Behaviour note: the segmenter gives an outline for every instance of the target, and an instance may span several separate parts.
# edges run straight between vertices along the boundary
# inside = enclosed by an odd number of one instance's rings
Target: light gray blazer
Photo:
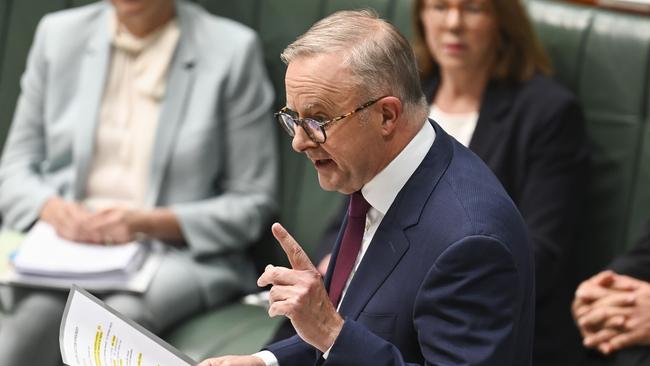
[[[274,95],[264,67],[260,45],[253,31],[233,21],[211,15],[197,5],[179,1],[176,6],[181,35],[168,74],[167,91],[162,102],[160,119],[153,149],[146,206],[169,206],[177,215],[188,245],[187,255],[208,292],[217,277],[234,274],[252,276],[250,263],[243,260],[242,254],[248,244],[257,239],[276,208],[277,160],[275,128],[269,111]],[[5,227],[24,231],[33,224],[46,200],[55,195],[77,200],[84,198],[89,167],[94,149],[96,127],[110,59],[111,48],[108,29],[110,9],[108,1],[46,15],[39,24],[21,83],[21,93],[0,165],[0,209]],[[223,266],[234,268],[234,273],[224,273]]]

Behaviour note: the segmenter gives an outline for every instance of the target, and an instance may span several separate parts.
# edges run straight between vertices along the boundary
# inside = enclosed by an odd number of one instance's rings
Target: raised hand
[[[269,301],[270,305],[268,313],[271,317],[278,316],[285,316],[290,319],[299,336],[305,341],[323,352],[327,351],[333,344],[341,330],[344,322],[332,304],[324,287],[321,275],[300,246],[295,240],[278,222],[272,226],[272,232],[289,259],[291,269],[269,265],[258,280],[258,285],[262,287],[272,285]]]

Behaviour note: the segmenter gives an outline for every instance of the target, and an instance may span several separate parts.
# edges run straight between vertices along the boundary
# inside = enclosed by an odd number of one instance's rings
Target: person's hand
[[[317,268],[319,272],[322,276],[325,276],[327,271],[328,266],[331,258],[331,254],[328,254],[324,256],[324,257],[319,263]]]
[[[617,331],[615,327],[605,328],[607,322],[620,321],[617,316],[613,319],[608,319],[612,310],[610,308],[613,304],[613,300],[626,301],[626,298],[620,295],[627,293],[626,282],[621,280],[620,276],[612,271],[604,271],[581,283],[576,292],[572,307],[572,313],[578,328],[583,338],[583,343],[586,347],[597,348],[616,334]]]
[[[598,349],[601,353],[608,354],[631,345],[650,344],[650,316],[645,316],[650,310],[650,284],[631,277],[617,274],[611,271],[604,271],[581,284],[576,292],[576,296],[572,308],[573,314],[581,333],[584,338],[583,342],[586,347]]]
[[[608,270],[600,273],[581,283],[576,291],[574,300],[572,306],[572,314],[579,328],[580,328],[580,319],[592,310],[597,302],[609,296],[623,292],[629,292],[635,289],[635,284],[631,282],[624,276],[619,275],[612,271]]]
[[[644,281],[639,280],[623,275],[621,280],[626,282],[629,286],[634,288],[631,293],[624,295],[628,298],[625,304],[614,304],[614,306],[607,307],[603,306],[607,312],[602,329],[584,340],[592,347],[597,348],[601,353],[608,354],[632,346],[645,346],[650,345],[650,284]]]
[[[273,235],[280,244],[287,256],[291,265],[292,269],[268,265],[258,280],[258,285],[262,287],[272,285],[269,296],[269,308],[268,312],[271,317],[282,315],[290,319],[298,335],[306,342],[323,352],[327,351],[333,344],[341,330],[344,322],[332,304],[324,287],[322,277],[298,243],[280,224],[276,223],[272,227]]]
[[[201,362],[198,366],[265,366],[263,360],[258,357],[254,356],[222,356],[224,357],[213,358],[207,359]]]
[[[65,200],[59,197],[51,197],[44,205],[40,213],[40,219],[51,225],[59,236],[65,239],[78,242],[97,243],[101,241],[100,234],[96,231],[91,229],[88,224],[92,213],[81,205],[75,202]]]
[[[610,294],[598,300],[592,304],[589,311],[579,318],[578,323],[584,338],[582,343],[589,348],[596,348],[605,353],[608,353],[609,346],[606,345],[611,339],[622,332],[626,316],[635,304],[636,299],[634,294],[629,292],[622,291]]]
[[[122,244],[135,240],[136,234],[135,223],[138,212],[133,210],[119,207],[114,207],[98,211],[90,216],[89,228],[98,234],[102,243],[109,245]]]

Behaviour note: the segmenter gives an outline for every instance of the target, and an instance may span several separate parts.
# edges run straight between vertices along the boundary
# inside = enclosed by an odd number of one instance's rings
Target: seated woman
[[[644,231],[633,248],[610,263],[609,269],[598,274],[585,281],[578,287],[573,304],[573,315],[583,337],[584,345],[597,351],[590,355],[588,365],[627,366],[641,366],[650,364],[650,220],[646,223]]]
[[[255,271],[245,252],[249,244],[257,239],[274,212],[277,175],[277,155],[270,109],[274,96],[264,68],[261,51],[253,30],[229,20],[212,16],[197,5],[176,0],[110,0],[45,16],[39,25],[22,81],[22,90],[0,167],[0,210],[5,228],[26,231],[39,219],[52,225],[61,237],[81,242],[117,244],[144,237],[166,243],[169,248],[147,291],[141,295],[117,292],[103,295],[105,302],[157,333],[192,314],[219,305],[255,287]],[[0,299],[5,311],[0,318],[0,366],[59,365],[58,329],[67,293],[11,287],[0,288]]]
[[[575,281],[571,277],[570,267],[574,247],[580,238],[578,231],[583,189],[588,171],[588,148],[582,111],[573,95],[547,76],[550,71],[549,62],[536,36],[520,0],[417,0],[414,17],[416,27],[415,50],[419,60],[425,93],[431,102],[430,116],[461,143],[467,146],[486,162],[505,187],[526,221],[535,252],[536,266],[536,315],[533,365],[575,365],[580,352],[579,339],[571,319],[570,304]]]

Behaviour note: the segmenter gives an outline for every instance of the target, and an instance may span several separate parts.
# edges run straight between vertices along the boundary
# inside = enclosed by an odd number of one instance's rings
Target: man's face
[[[312,162],[317,171],[320,185],[325,190],[347,194],[357,191],[380,171],[383,154],[383,138],[380,132],[381,114],[377,112],[378,105],[371,105],[366,112],[367,120],[361,121],[359,112],[326,126],[327,141],[322,145],[312,142],[302,128],[297,127],[292,144],[294,151],[305,153]],[[343,66],[341,57],[334,54],[321,55],[297,58],[289,64],[285,79],[287,98],[287,107],[297,113],[300,118],[308,117],[323,121],[348,113],[367,101],[357,93],[350,82],[352,74]]]

